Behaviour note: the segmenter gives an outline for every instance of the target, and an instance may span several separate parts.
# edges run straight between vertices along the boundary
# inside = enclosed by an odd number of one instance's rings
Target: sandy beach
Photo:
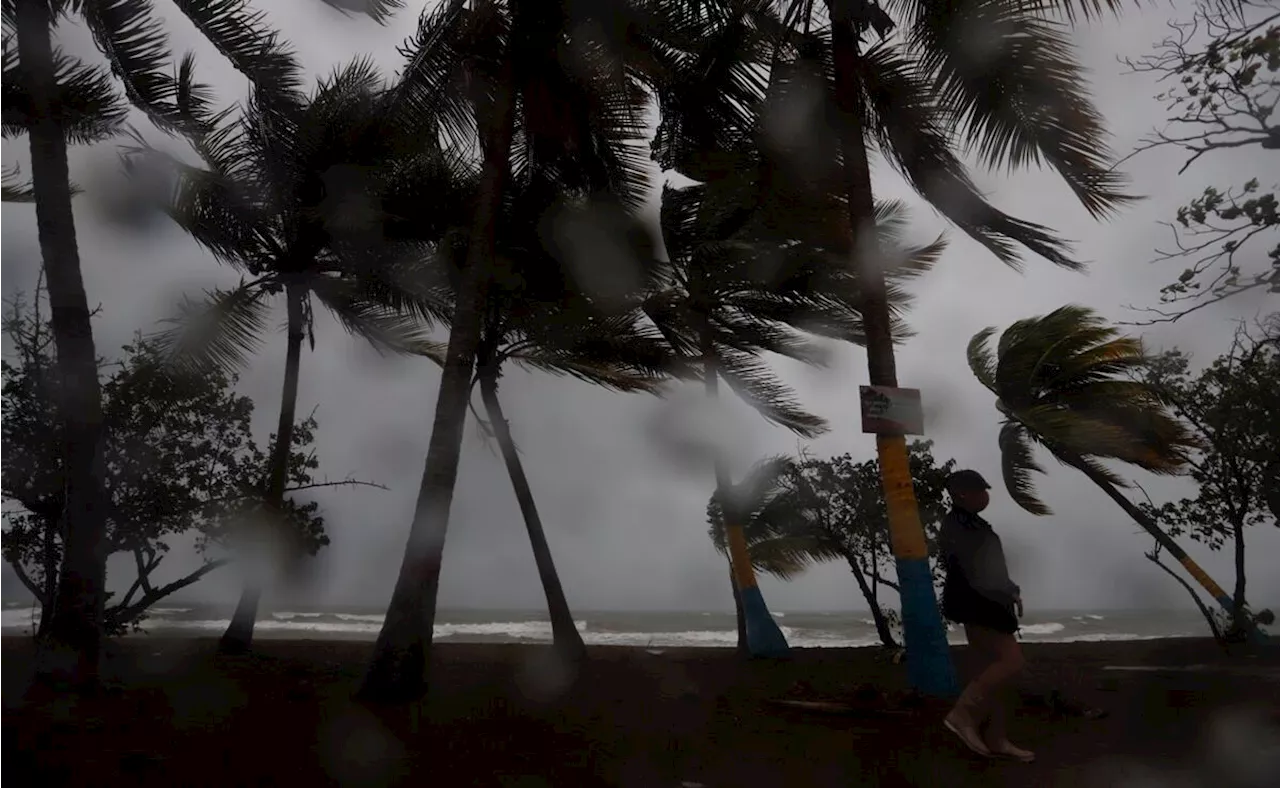
[[[18,785],[175,786],[359,785],[524,786],[973,786],[1139,785],[1132,780],[1174,769],[1182,778],[1203,771],[1206,785],[1269,785],[1280,766],[1280,656],[1273,652],[1226,656],[1209,640],[1185,640],[1027,645],[1031,670],[1021,684],[1016,739],[1040,755],[1035,765],[982,761],[961,748],[940,725],[943,707],[901,695],[905,672],[876,649],[798,649],[790,662],[744,662],[727,650],[595,648],[576,675],[551,661],[545,648],[519,645],[444,644],[436,646],[430,701],[419,706],[389,709],[361,707],[350,699],[370,651],[370,643],[264,640],[251,658],[216,658],[212,639],[135,638],[112,643],[105,664],[106,692],[87,700],[24,698],[32,660],[30,639],[7,637],[3,639],[4,775]],[[786,697],[859,699],[861,713],[830,715],[791,710],[769,702]],[[1269,770],[1225,781],[1216,737],[1254,754],[1225,760],[1237,770]],[[1107,717],[1089,720],[1051,701],[1054,689],[1076,704],[1105,709]]]

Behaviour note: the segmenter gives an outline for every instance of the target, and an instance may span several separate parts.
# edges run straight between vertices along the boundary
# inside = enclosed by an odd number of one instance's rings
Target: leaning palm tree
[[[105,587],[105,512],[100,503],[101,401],[88,302],[79,264],[67,158],[67,144],[102,140],[123,130],[128,104],[143,111],[156,127],[168,132],[198,130],[208,121],[209,89],[194,80],[194,59],[188,54],[174,70],[162,21],[155,16],[151,4],[140,0],[5,0],[3,4],[4,39],[4,135],[27,132],[31,148],[32,185],[11,183],[6,196],[26,193],[34,200],[62,379],[78,383],[68,387],[61,416],[65,425],[68,476],[67,539],[57,599],[43,644],[47,655],[73,654],[71,670],[77,682],[95,682]],[[292,59],[257,13],[248,11],[241,0],[174,0],[181,11],[237,69],[250,78],[287,91],[293,86],[278,68]],[[111,71],[93,67],[55,47],[52,27],[62,14],[75,15],[86,25]],[[62,660],[40,660],[40,672],[63,671]]]
[[[1114,459],[1157,474],[1177,474],[1185,468],[1188,450],[1195,446],[1195,438],[1169,411],[1158,389],[1127,374],[1139,370],[1146,362],[1140,340],[1124,336],[1088,308],[1067,305],[1043,316],[1015,322],[1002,333],[993,356],[988,343],[997,330],[989,327],[972,337],[967,349],[968,363],[975,377],[997,397],[996,406],[1004,418],[999,434],[1003,478],[1011,497],[1020,507],[1037,516],[1052,513],[1036,494],[1032,474],[1045,471],[1034,459],[1033,446],[1042,447],[1060,462],[1085,474],[1203,586],[1228,611],[1233,610],[1231,597],[1199,567],[1175,541],[1120,491],[1129,485],[1102,463]]]
[[[361,692],[363,698],[404,699],[426,690],[425,672],[433,628],[440,567],[460,455],[462,432],[496,254],[497,225],[509,187],[515,153],[566,191],[587,195],[613,193],[629,208],[638,208],[646,192],[647,176],[642,154],[644,94],[625,52],[631,51],[632,29],[617,22],[634,16],[630,0],[567,4],[556,0],[449,0],[422,18],[416,35],[403,47],[407,60],[393,98],[395,116],[408,126],[439,132],[463,150],[477,150],[482,160],[464,268],[460,277],[421,489],[400,572]]]
[[[310,96],[287,96],[256,91],[241,113],[224,113],[212,130],[191,138],[204,166],[188,165],[143,145],[126,153],[131,170],[159,160],[170,168],[172,187],[162,205],[166,213],[212,255],[244,276],[237,288],[213,291],[203,302],[186,301],[163,338],[174,361],[189,365],[240,366],[260,343],[271,301],[282,294],[286,309],[286,357],[278,425],[264,485],[264,505],[269,513],[283,506],[296,412],[303,344],[314,341],[314,305],[323,306],[350,331],[384,348],[414,350],[421,320],[431,318],[430,301],[415,294],[401,274],[422,254],[418,245],[389,242],[383,238],[382,198],[409,169],[429,176],[437,171],[434,159],[408,147],[387,119],[384,86],[376,69],[366,60],[356,60],[322,80]],[[262,589],[256,580],[249,580],[219,646],[223,653],[240,653],[250,648]]]
[[[823,150],[818,166],[839,180],[844,199],[844,253],[858,261],[862,314],[865,320],[871,385],[898,386],[882,257],[873,237],[875,199],[870,174],[873,154],[889,162],[937,210],[1009,265],[1019,264],[1019,246],[1068,269],[1080,268],[1064,243],[1045,227],[1009,216],[988,203],[972,181],[957,152],[964,147],[977,153],[983,165],[1000,167],[1047,163],[1059,173],[1091,215],[1102,216],[1126,200],[1120,177],[1110,169],[1101,118],[1090,102],[1066,30],[1054,16],[1088,15],[1118,4],[1118,0],[1068,0],[1032,4],[1017,0],[894,0],[883,8],[873,0],[713,0],[713,5],[738,11],[771,40],[769,62],[784,69],[795,112],[787,119],[797,154]],[[904,435],[876,436],[901,584],[909,676],[914,687],[936,694],[952,694],[957,688],[928,567],[927,546],[911,487]],[[801,154],[792,161],[813,171]]]

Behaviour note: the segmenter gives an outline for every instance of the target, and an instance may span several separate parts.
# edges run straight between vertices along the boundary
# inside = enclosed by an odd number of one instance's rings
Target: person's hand
[[[1024,612],[1023,607],[1023,603],[1020,596],[1015,596],[1014,601],[1016,615],[1019,619],[1023,617]]]

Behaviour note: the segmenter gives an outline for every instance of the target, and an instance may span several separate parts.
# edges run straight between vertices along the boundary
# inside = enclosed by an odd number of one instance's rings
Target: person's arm
[[[994,536],[987,531],[975,528],[957,527],[951,530],[947,545],[955,565],[960,571],[968,585],[978,593],[1002,605],[1013,606],[1020,593],[1018,587],[1009,579],[1000,547]]]

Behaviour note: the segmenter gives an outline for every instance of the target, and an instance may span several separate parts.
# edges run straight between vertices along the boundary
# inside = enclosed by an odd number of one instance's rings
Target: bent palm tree
[[[1045,472],[1033,457],[1035,444],[1048,450],[1054,458],[1086,475],[1180,563],[1228,612],[1233,609],[1231,598],[1178,544],[1119,490],[1129,485],[1100,461],[1118,460],[1157,474],[1178,474],[1186,464],[1186,451],[1196,445],[1193,435],[1169,413],[1157,387],[1124,376],[1147,363],[1139,340],[1124,336],[1087,308],[1067,305],[1041,317],[1017,321],[1001,334],[994,357],[988,344],[997,329],[987,328],[971,338],[967,353],[969,366],[978,380],[997,397],[996,407],[1004,416],[999,435],[1003,478],[1012,499],[1028,512],[1043,516],[1052,512],[1036,495],[1032,474]]]
[[[876,460],[856,463],[848,454],[823,460],[808,458],[795,461],[774,458],[758,464],[734,493],[745,513],[743,531],[754,568],[785,580],[815,563],[844,559],[870,611],[880,640],[886,647],[897,647],[878,592],[882,585],[898,591],[898,584],[884,577],[884,562],[887,557],[888,525]],[[938,466],[933,457],[930,442],[915,441],[909,446],[913,480],[920,491],[926,526],[931,542],[946,510],[943,497],[946,477],[955,465],[952,459]],[[714,499],[708,510],[713,542],[723,553],[725,549],[725,526]]]
[[[285,296],[287,348],[279,418],[264,486],[265,511],[276,512],[283,506],[297,405],[302,347],[309,337],[314,345],[313,302],[327,308],[348,330],[382,347],[409,350],[417,340],[420,320],[432,318],[427,302],[411,293],[401,274],[419,252],[417,247],[382,240],[381,192],[392,188],[384,171],[406,178],[406,170],[436,171],[418,155],[406,155],[394,128],[386,120],[382,80],[369,62],[358,59],[322,81],[310,97],[258,91],[240,115],[223,115],[213,130],[192,138],[205,166],[196,168],[168,158],[175,185],[162,206],[169,216],[217,259],[249,277],[234,289],[214,291],[204,303],[184,302],[175,326],[163,338],[176,362],[238,367],[259,344],[271,298]],[[222,651],[236,654],[250,648],[262,589],[258,580],[249,580],[219,646]],[[140,146],[127,155],[133,168],[164,155]]]
[[[74,655],[71,671],[76,683],[95,683],[104,599],[106,514],[101,494],[101,403],[96,358],[76,240],[66,148],[68,143],[97,141],[122,131],[127,111],[116,86],[123,88],[124,98],[164,131],[196,130],[207,122],[208,88],[194,81],[194,58],[185,56],[174,75],[168,72],[172,61],[164,29],[149,3],[138,0],[7,0],[3,3],[4,39],[4,136],[28,132],[32,158],[32,183],[29,193],[35,204],[61,377],[70,382],[62,411],[68,471],[66,521],[67,540],[53,613],[42,643],[42,656]],[[260,14],[247,11],[240,0],[176,0],[177,6],[236,68],[253,80],[261,78],[287,89],[288,82],[274,79],[276,65],[289,57],[263,23]],[[110,74],[66,54],[53,45],[52,29],[58,15],[76,14],[90,31],[97,47],[110,64]],[[41,673],[64,671],[61,659],[41,659],[38,669]],[[10,197],[28,190],[5,190]]]
[[[425,670],[432,635],[440,568],[461,447],[462,432],[494,263],[498,222],[509,187],[513,159],[518,152],[541,177],[583,195],[612,192],[634,209],[643,198],[646,180],[638,145],[644,140],[643,94],[625,57],[631,29],[616,22],[632,16],[628,0],[568,4],[554,0],[450,0],[422,18],[417,35],[403,48],[408,60],[394,94],[394,114],[408,126],[441,131],[465,150],[478,149],[482,162],[464,269],[460,279],[421,487],[402,566],[360,695],[369,699],[403,700],[426,691]]]

